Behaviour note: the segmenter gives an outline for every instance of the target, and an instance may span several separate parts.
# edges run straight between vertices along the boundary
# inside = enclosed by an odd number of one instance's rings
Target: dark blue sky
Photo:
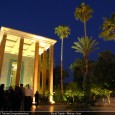
[[[95,51],[91,54],[90,55],[90,59],[95,59],[98,57],[98,53],[103,51],[106,50],[111,50],[114,54],[115,52],[115,41],[102,41],[104,40],[98,37],[100,31],[100,27],[102,23],[103,22],[102,17],[111,17],[112,13],[115,12],[115,0],[1,0],[0,3],[0,26],[4,26],[15,29],[36,34],[47,37],[57,40],[57,42],[55,45],[55,55],[54,53],[55,60],[55,64],[58,65],[60,64],[60,48],[61,40],[54,33],[54,28],[58,26],[59,25],[65,25],[69,26],[71,30],[71,34],[68,38],[64,40],[64,60],[63,64],[65,69],[69,69],[70,65],[70,64],[74,62],[76,58],[82,57],[82,55],[78,53],[76,53],[74,49],[70,48],[76,40],[77,42],[77,37],[82,37],[84,33],[83,27],[83,23],[80,22],[75,19],[74,14],[75,8],[81,4],[83,2],[84,2],[89,5],[94,9],[93,18],[88,21],[87,24],[87,34],[88,36],[92,36],[92,38],[97,40],[99,43],[99,48],[101,48],[97,51]]]

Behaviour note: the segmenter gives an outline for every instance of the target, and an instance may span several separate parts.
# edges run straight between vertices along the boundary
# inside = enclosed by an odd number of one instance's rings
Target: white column
[[[37,84],[38,70],[38,62],[39,54],[38,56],[39,52],[39,43],[38,40],[35,44],[35,53],[34,66],[34,70],[33,83],[33,87],[34,95],[37,90]]]
[[[22,64],[22,59],[23,51],[23,47],[24,39],[22,38],[20,39],[19,50],[18,55],[17,68],[16,77],[16,81],[15,85],[19,86],[20,82],[20,76]]]
[[[2,40],[1,39],[0,50],[0,79],[1,77],[2,66],[4,55],[5,47],[7,35],[5,34],[4,33]]]
[[[43,55],[43,68],[42,81],[42,95],[45,95],[46,85],[46,50],[44,50]]]
[[[53,45],[51,45],[49,51],[49,92],[50,94],[49,99],[52,104],[53,100],[53,65],[54,59],[53,61],[54,57],[53,58],[54,54],[54,49]]]
[[[41,55],[38,55],[38,73],[37,86],[39,93],[40,91],[40,65],[41,59]]]

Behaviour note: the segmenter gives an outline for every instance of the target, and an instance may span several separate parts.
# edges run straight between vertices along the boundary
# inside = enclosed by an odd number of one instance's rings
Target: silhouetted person
[[[24,104],[24,110],[26,111],[30,111],[31,109],[33,97],[33,90],[31,89],[29,84],[27,84],[25,91]]]
[[[0,110],[4,109],[3,108],[4,100],[4,84],[1,84],[0,87]]]
[[[40,92],[36,91],[35,96],[35,102],[36,108],[38,106],[39,102],[39,93]]]
[[[3,110],[6,111],[8,110],[8,100],[7,102],[8,98],[8,90],[4,91],[4,99]]]
[[[7,111],[12,110],[13,110],[13,106],[14,96],[14,91],[11,85],[8,90],[5,94],[6,99],[5,97],[6,101],[6,106],[7,106],[6,110],[9,110]]]
[[[14,108],[14,111],[19,111],[21,107],[21,92],[20,87],[16,86],[15,87],[14,96],[14,100],[13,104]]]
[[[24,89],[23,84],[20,84],[21,94],[21,104],[22,108],[20,109],[24,110],[24,97],[25,93],[24,95],[25,91],[25,87]]]

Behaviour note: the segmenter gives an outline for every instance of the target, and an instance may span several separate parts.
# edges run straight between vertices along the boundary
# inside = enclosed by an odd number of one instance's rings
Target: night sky
[[[83,23],[75,19],[74,14],[75,8],[81,4],[83,2],[84,2],[90,6],[94,11],[93,16],[87,23],[87,34],[88,36],[92,36],[92,38],[97,40],[99,43],[98,48],[99,46],[99,50],[95,51],[91,54],[90,55],[89,59],[94,59],[96,60],[98,56],[98,53],[107,50],[111,50],[115,55],[115,41],[105,41],[101,38],[98,37],[98,36],[100,32],[100,27],[103,21],[102,17],[111,17],[112,13],[114,13],[115,11],[115,0],[1,0],[0,3],[0,26],[3,26],[23,31],[43,36],[51,38],[57,40],[57,42],[55,45],[55,51],[54,55],[55,61],[55,65],[59,65],[60,63],[60,49],[61,41],[59,37],[58,39],[58,36],[54,34],[54,28],[60,25],[66,25],[70,27],[71,31],[71,35],[66,39],[64,39],[64,54],[63,59],[64,59],[63,63],[64,69],[68,69],[70,72],[69,68],[71,63],[72,63],[78,58],[82,57],[82,55],[78,53],[76,53],[74,49],[70,48],[76,40],[77,41],[78,36],[79,37],[83,37],[84,34]]]

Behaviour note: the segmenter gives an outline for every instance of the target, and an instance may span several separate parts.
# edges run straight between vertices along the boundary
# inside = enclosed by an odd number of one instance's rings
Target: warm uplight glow
[[[55,102],[56,101],[51,101],[51,104],[54,104]]]
[[[55,103],[53,99],[53,96],[51,94],[49,101],[50,99],[50,103],[53,104]]]
[[[32,104],[36,104],[34,95],[33,97],[33,101]]]

